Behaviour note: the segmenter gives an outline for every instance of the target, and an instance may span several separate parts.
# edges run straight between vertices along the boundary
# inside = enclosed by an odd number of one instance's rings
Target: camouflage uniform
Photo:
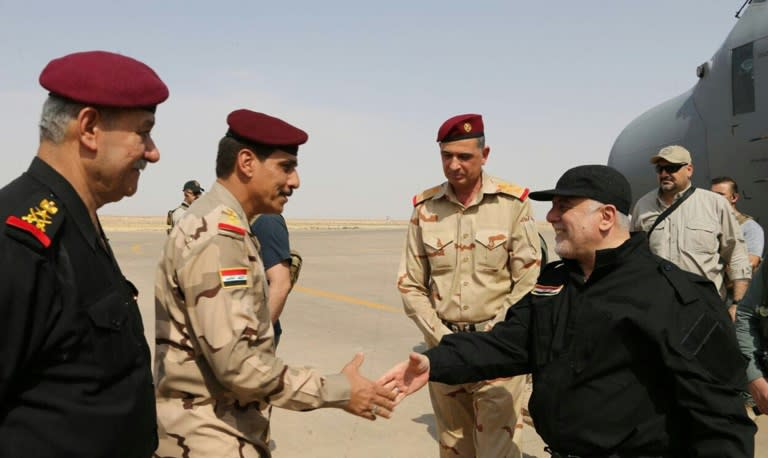
[[[401,261],[397,285],[402,296],[406,313],[420,328],[429,347],[434,347],[444,335],[464,331],[483,331],[504,320],[507,309],[530,291],[535,283],[540,267],[540,245],[526,189],[483,174],[482,186],[474,202],[465,207],[458,200],[447,182],[414,196],[414,209],[408,230],[406,246]],[[430,382],[430,392],[438,428],[441,456],[521,457],[522,401],[525,376],[453,386]],[[474,431],[471,437],[463,437],[470,431]]]
[[[273,332],[266,300],[266,282],[257,240],[249,231],[248,222],[239,203],[225,187],[216,182],[211,191],[190,206],[187,215],[173,230],[164,248],[156,280],[156,362],[158,429],[160,440],[157,456],[214,457],[246,457],[271,456],[265,442],[269,424],[264,410],[269,404],[293,410],[309,410],[320,407],[343,407],[350,398],[348,383],[344,375],[322,376],[312,369],[289,367],[274,354]]]

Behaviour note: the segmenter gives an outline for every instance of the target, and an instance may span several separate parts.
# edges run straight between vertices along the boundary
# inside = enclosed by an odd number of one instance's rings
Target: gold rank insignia
[[[510,183],[505,182],[500,180],[494,179],[496,186],[496,190],[501,193],[515,197],[522,201],[525,200],[529,192],[529,189]]]
[[[47,226],[52,223],[52,216],[59,212],[55,202],[44,198],[37,207],[29,209],[29,213],[21,219],[33,225],[44,233]]]
[[[226,215],[228,223],[233,225],[240,226],[240,219],[235,211],[230,208],[225,208],[223,211],[224,215]]]
[[[243,237],[247,232],[241,222],[240,218],[236,212],[230,208],[223,208],[220,220],[218,224],[218,230],[233,233]]]
[[[463,127],[464,131],[468,133],[471,132],[472,128],[472,126],[469,122],[465,122],[463,125]]]

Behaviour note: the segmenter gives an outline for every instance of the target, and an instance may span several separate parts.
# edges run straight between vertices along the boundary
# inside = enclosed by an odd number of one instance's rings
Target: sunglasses
[[[657,165],[655,167],[657,175],[663,171],[669,174],[673,174],[680,170],[683,166],[689,165],[686,163],[679,164]]]

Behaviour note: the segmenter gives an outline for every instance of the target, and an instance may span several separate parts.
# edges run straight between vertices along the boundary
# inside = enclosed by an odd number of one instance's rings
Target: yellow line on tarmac
[[[338,301],[386,311],[396,313],[402,313],[402,309],[401,309],[384,304],[377,303],[354,297],[317,289],[309,288],[297,285],[292,290],[319,297],[322,297]]]

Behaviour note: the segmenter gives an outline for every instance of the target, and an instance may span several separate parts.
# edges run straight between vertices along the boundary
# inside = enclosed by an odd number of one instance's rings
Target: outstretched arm
[[[405,397],[419,390],[428,382],[430,365],[429,360],[426,356],[414,352],[410,354],[409,359],[396,365],[379,378],[378,383],[389,386],[393,386],[394,391],[397,395],[396,402],[400,402]]]
[[[350,386],[351,397],[344,409],[348,412],[366,419],[375,420],[377,416],[381,416],[389,419],[396,404],[395,399],[397,392],[385,386],[381,381],[374,382],[364,377],[360,374],[359,369],[362,364],[364,358],[362,353],[357,353],[355,356],[341,371],[346,377],[349,382]]]

